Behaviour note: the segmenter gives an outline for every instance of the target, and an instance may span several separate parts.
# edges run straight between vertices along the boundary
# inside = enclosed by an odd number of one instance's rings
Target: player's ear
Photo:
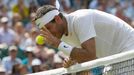
[[[57,24],[61,24],[62,22],[62,18],[61,17],[57,15],[56,17],[55,15],[55,21]]]

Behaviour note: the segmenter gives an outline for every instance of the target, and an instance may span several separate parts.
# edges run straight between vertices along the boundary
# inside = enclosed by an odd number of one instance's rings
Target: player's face
[[[60,39],[64,33],[63,25],[59,23],[55,22],[51,22],[45,25],[45,27],[56,37]]]

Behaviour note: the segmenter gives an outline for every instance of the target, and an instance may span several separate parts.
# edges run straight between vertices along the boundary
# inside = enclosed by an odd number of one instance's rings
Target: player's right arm
[[[83,16],[77,16],[74,22],[74,30],[77,36],[77,37],[79,40],[81,44],[81,48],[74,47],[70,54],[70,57],[75,60],[76,60],[80,63],[88,61],[95,59],[96,59],[96,46],[95,41],[96,33],[95,29],[94,24],[93,14],[87,13],[89,14],[83,15],[85,14],[80,14]]]
[[[70,59],[68,59],[63,62],[63,66],[66,68],[67,68],[73,65],[74,63],[74,61],[80,63],[88,61],[95,59],[96,59],[96,54],[95,43],[95,39],[93,38],[90,39],[81,44],[82,48],[78,48],[74,47],[72,51],[71,50]],[[91,75],[90,71],[88,70],[84,71],[82,71],[77,74],[81,75]]]

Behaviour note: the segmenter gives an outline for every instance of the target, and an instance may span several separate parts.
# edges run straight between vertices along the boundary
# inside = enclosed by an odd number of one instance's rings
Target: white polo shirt
[[[106,56],[111,55],[122,52],[123,51],[130,50],[134,49],[134,31],[132,27],[131,27],[126,23],[120,19],[110,14],[108,14],[104,12],[96,10],[90,9],[80,9],[82,10],[78,10],[65,16],[67,21],[68,29],[68,36],[63,35],[61,40],[75,47],[81,48],[81,44],[87,40],[92,38],[95,37],[96,45],[96,53],[97,57],[102,57]]]

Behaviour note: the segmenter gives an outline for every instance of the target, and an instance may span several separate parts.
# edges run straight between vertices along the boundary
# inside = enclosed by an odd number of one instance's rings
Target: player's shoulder
[[[92,14],[94,11],[94,9],[81,9],[77,10],[69,14],[71,16],[83,16]]]
[[[77,13],[84,12],[92,12],[96,9],[80,9],[73,12],[75,13],[79,12]]]

